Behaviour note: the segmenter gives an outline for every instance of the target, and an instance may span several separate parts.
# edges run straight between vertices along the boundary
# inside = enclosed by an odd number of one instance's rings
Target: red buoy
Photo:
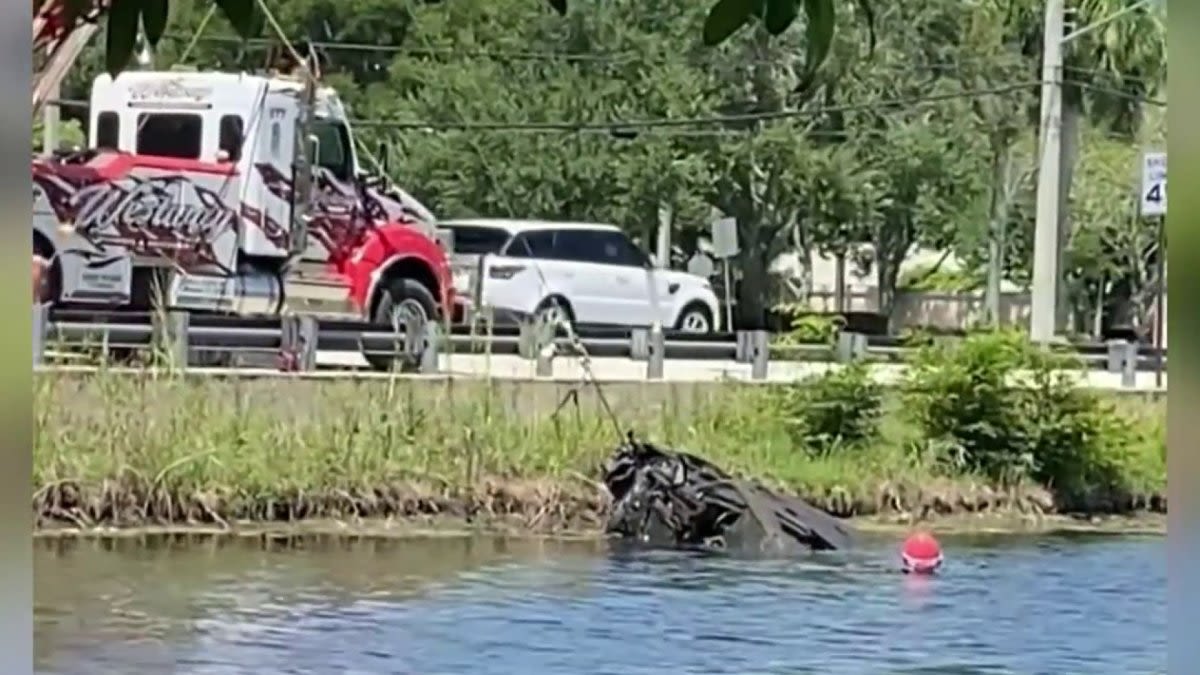
[[[943,561],[943,557],[940,545],[932,535],[926,532],[918,532],[909,536],[904,543],[901,553],[902,568],[905,573],[924,574],[931,574],[939,568]]]

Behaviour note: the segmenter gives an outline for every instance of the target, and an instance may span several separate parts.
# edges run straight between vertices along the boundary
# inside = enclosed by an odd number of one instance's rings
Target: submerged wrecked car
[[[694,455],[659,448],[630,438],[615,451],[605,469],[604,483],[614,502],[606,528],[610,535],[649,546],[711,549],[781,555],[804,551],[842,550],[852,546],[855,536],[848,524],[797,498],[780,495],[759,484],[733,477],[712,463]]]

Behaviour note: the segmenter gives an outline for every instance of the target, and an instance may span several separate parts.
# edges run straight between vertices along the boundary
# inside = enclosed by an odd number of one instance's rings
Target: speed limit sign
[[[1167,153],[1156,152],[1144,154],[1143,158],[1140,205],[1141,215],[1153,217],[1166,215],[1167,209]]]

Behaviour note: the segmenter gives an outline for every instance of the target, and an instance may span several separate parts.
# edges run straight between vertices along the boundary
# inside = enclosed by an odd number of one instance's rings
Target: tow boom
[[[32,43],[34,52],[46,53],[46,60],[40,71],[34,73],[32,85],[32,98],[33,116],[38,115],[53,93],[57,91],[64,78],[98,28],[98,21],[108,8],[108,0],[95,0],[80,14],[72,16],[69,3],[62,0],[44,0],[37,5],[32,24]]]

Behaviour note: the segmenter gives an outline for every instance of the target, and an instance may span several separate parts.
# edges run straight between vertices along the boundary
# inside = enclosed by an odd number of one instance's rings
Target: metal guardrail
[[[516,354],[536,363],[537,375],[551,376],[553,357],[572,354],[573,345],[563,333],[553,336],[531,324],[495,327],[486,334],[473,333],[468,327],[445,328],[429,323],[423,333],[352,321],[320,320],[308,315],[257,319],[171,312],[152,315],[125,313],[100,314],[33,308],[34,364],[45,364],[49,346],[71,349],[90,347],[106,351],[153,351],[176,367],[209,364],[214,360],[243,354],[274,357],[272,365],[288,372],[317,370],[317,352],[349,352],[395,359],[411,371],[437,373],[440,354]],[[723,361],[751,364],[751,379],[766,379],[769,361],[840,362],[859,360],[903,364],[916,350],[898,339],[849,333],[839,335],[835,345],[812,344],[794,345],[772,344],[772,337],[766,330],[704,335],[644,329],[580,328],[576,334],[591,357],[619,357],[645,362],[647,379],[662,379],[664,362],[677,359]],[[1104,344],[1064,347],[1090,369],[1121,373],[1124,386],[1135,387],[1137,372],[1165,370],[1166,353],[1120,340]]]

